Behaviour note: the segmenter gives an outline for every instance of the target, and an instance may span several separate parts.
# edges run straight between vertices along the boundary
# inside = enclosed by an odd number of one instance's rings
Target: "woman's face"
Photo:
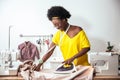
[[[60,30],[64,30],[65,23],[65,19],[61,19],[58,17],[53,17],[51,21],[52,21],[53,25],[58,29]]]

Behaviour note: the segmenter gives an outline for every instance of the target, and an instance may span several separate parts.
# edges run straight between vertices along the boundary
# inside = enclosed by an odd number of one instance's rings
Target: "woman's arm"
[[[50,44],[50,46],[48,50],[44,56],[43,56],[41,60],[43,62],[40,62],[36,67],[35,65],[34,70],[39,71],[40,71],[40,68],[44,62],[48,61],[47,60],[52,54],[56,46],[53,42]]]
[[[63,63],[68,64],[69,64],[75,60],[77,58],[82,56],[87,53],[90,49],[90,47],[85,47],[87,48],[84,48],[78,53],[69,59],[68,59],[64,61],[63,62]]]

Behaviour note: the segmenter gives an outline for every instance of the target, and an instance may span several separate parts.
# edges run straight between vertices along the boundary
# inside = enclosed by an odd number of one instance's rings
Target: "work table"
[[[120,76],[118,75],[93,75],[93,80],[120,80]],[[21,76],[13,75],[0,75],[0,80],[24,80]],[[50,69],[46,70],[40,71],[44,73],[45,72],[51,72],[51,70]],[[48,79],[46,80],[50,80],[52,79]],[[83,72],[83,74],[84,74],[84,73]]]
[[[96,80],[120,80],[120,76],[114,75],[109,76],[111,75],[97,75],[96,77],[95,75],[93,79]],[[0,80],[25,80],[23,78],[19,76],[20,77],[16,76],[0,76]]]

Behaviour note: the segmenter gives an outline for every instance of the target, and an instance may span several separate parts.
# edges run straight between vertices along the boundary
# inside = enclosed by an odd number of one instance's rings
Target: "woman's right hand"
[[[32,70],[36,71],[40,71],[42,64],[35,65],[35,63],[32,68]]]

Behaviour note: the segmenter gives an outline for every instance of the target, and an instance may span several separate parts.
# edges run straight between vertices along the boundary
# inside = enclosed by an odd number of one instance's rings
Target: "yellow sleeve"
[[[89,47],[90,47],[90,43],[84,31],[82,30],[80,37],[80,42],[82,45],[81,46],[82,48]]]

